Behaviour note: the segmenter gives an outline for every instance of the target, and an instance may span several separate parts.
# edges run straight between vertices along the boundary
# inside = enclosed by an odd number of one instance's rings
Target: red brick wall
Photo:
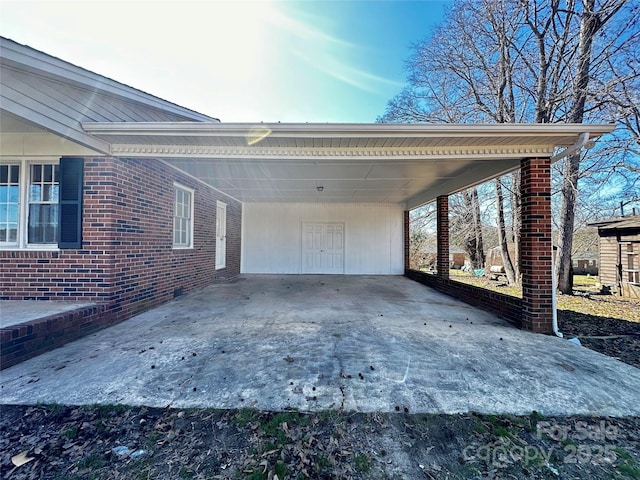
[[[117,319],[122,319],[171,299],[176,295],[219,281],[231,280],[240,273],[240,232],[242,208],[240,203],[155,159],[131,159],[101,157],[85,159],[83,207],[83,248],[79,250],[63,250],[50,252],[0,251],[1,299],[28,299],[107,302],[107,311]],[[174,181],[194,190],[194,249],[172,249]],[[215,270],[216,200],[227,203],[227,269]]]
[[[521,323],[522,299],[510,296],[453,280],[435,275],[415,270],[406,270],[405,275],[409,278],[447,294],[459,300],[482,309],[493,313],[520,327]]]
[[[521,166],[521,182],[522,200],[521,263],[523,296],[522,327],[536,332],[550,333],[552,329],[552,272],[551,203],[550,160],[546,158],[523,160]]]
[[[408,270],[410,267],[410,211],[404,211],[403,214],[404,229],[403,233],[404,249],[404,271]]]
[[[449,276],[450,263],[449,250],[449,224],[448,201],[448,196],[439,196],[436,201],[437,205],[437,275],[442,278],[448,278]]]

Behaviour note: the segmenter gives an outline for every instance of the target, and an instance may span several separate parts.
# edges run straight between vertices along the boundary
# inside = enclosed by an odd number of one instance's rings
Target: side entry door
[[[216,270],[226,268],[226,235],[227,225],[226,212],[227,206],[225,203],[217,201],[216,222],[216,255],[215,266]]]

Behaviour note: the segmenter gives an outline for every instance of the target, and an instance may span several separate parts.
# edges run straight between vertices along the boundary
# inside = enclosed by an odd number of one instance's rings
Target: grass
[[[246,478],[249,480],[266,480],[273,477],[269,476],[271,475],[276,476],[280,479],[284,479],[287,475],[287,471],[285,463],[281,460],[278,460],[273,468],[274,469],[267,469],[268,474],[260,467],[255,468],[252,472],[247,474]]]
[[[514,426],[509,422],[507,422],[508,416],[503,417],[495,415],[488,415],[484,418],[491,427],[490,433],[496,436],[500,437],[509,438],[514,438],[508,427]]]
[[[195,473],[183,467],[182,466],[178,472],[178,474],[179,478],[184,479],[190,479],[195,477]]]
[[[58,415],[63,413],[65,408],[64,405],[63,405],[56,403],[48,403],[39,401],[34,405],[37,407],[43,407],[48,409],[52,415]]]
[[[356,454],[354,458],[354,467],[357,472],[362,473],[367,473],[371,470],[372,464],[372,460],[368,455],[364,454]]]
[[[290,443],[284,423],[289,428],[309,426],[310,422],[309,416],[296,411],[274,413],[264,412],[250,408],[245,408],[238,411],[233,419],[237,426],[250,428],[260,432],[261,438],[253,448],[254,454],[269,458],[273,455],[279,457],[282,449]],[[272,478],[268,475],[276,475],[283,480],[287,475],[287,469],[285,463],[279,459],[268,468],[264,468],[263,464],[251,467],[252,471],[244,478],[256,480]]]
[[[574,288],[582,290],[585,289],[589,289],[594,291],[598,291],[597,283],[598,285],[598,277],[589,275],[574,275]]]
[[[522,297],[522,289],[518,286],[504,286],[506,280],[502,279],[499,281],[493,281],[483,276],[477,276],[471,273],[465,272],[461,270],[450,270],[450,278],[460,282],[469,284],[517,297]],[[598,281],[598,277],[587,275],[574,275],[574,289],[581,291],[589,291],[593,293],[598,291],[597,285]]]
[[[86,446],[84,457],[71,459],[61,450],[45,452],[48,460],[59,465],[60,473],[53,471],[33,477],[57,480],[96,480],[106,478],[126,478],[140,480],[154,478],[188,479],[213,478],[220,472],[220,461],[229,462],[228,478],[263,480],[273,479],[338,478],[384,478],[396,456],[374,446],[382,444],[374,437],[389,439],[392,451],[404,451],[415,459],[426,455],[433,456],[435,465],[443,465],[438,475],[429,476],[428,466],[423,471],[430,478],[483,478],[493,472],[489,461],[461,459],[459,450],[468,446],[488,448],[491,454],[504,450],[510,455],[525,452],[524,456],[512,457],[512,470],[503,472],[510,478],[609,478],[623,480],[640,480],[640,467],[634,441],[638,426],[635,420],[609,420],[616,430],[629,427],[628,434],[615,440],[616,446],[605,443],[608,462],[585,462],[577,466],[567,463],[568,454],[580,460],[580,449],[573,438],[559,439],[536,434],[536,423],[543,420],[562,422],[533,411],[526,415],[495,415],[478,413],[447,416],[420,414],[403,415],[389,414],[361,414],[327,411],[312,414],[295,412],[267,412],[249,408],[227,412],[212,409],[175,411],[162,409],[127,407],[127,414],[116,418],[108,432]],[[130,438],[139,428],[130,421],[140,417],[141,411],[172,425],[176,434],[168,445],[150,448],[154,453],[138,460],[118,459],[109,453],[109,447],[118,434]],[[45,438],[73,436],[72,426],[95,420],[99,406],[92,411],[86,406],[73,412],[74,425],[59,416],[53,417],[16,415],[39,430],[45,421],[54,422],[44,429]],[[199,418],[203,425],[195,436],[181,430],[182,422]],[[231,428],[221,436],[217,426],[212,433],[209,423]],[[593,439],[592,455],[600,455],[599,439]],[[79,428],[76,435],[84,442],[88,439],[87,432]],[[136,442],[142,447],[147,444],[149,431]],[[534,453],[543,451],[547,454],[525,455],[527,446]],[[404,443],[407,435],[412,439],[424,439],[420,442]],[[195,418],[176,421],[192,411]],[[600,420],[589,417],[583,420],[595,424]],[[340,432],[336,441],[329,437],[336,431]],[[432,452],[429,445],[443,444]],[[192,453],[188,464],[182,460]]]
[[[503,286],[507,281],[492,281],[487,278],[489,277],[480,276],[460,270],[450,270],[449,274],[451,279],[459,282],[468,284],[494,291],[507,295],[522,298],[522,290],[520,286]]]
[[[259,414],[259,411],[249,408],[241,408],[237,413],[234,418],[235,423],[239,426],[243,427],[250,423],[255,422]]]
[[[583,314],[608,318],[614,318],[636,322],[640,322],[640,303],[636,300],[613,295],[597,295],[598,290],[596,286],[599,278],[585,275],[574,275],[574,289],[583,292],[592,294],[590,298],[584,296],[570,295],[557,295],[557,309],[571,311]],[[522,290],[520,286],[506,286],[504,281],[492,281],[485,277],[481,277],[458,270],[450,270],[450,278],[453,280],[518,298],[522,298]]]
[[[63,436],[69,440],[72,440],[78,437],[78,428],[77,426],[73,426],[63,432]]]
[[[277,438],[280,444],[282,444],[286,441],[286,437],[282,428],[282,424],[285,423],[292,426],[296,425],[303,426],[307,426],[309,423],[309,418],[297,412],[284,412],[275,414],[268,422],[261,422],[260,426],[265,435]]]
[[[640,468],[631,455],[625,450],[619,447],[614,447],[613,450],[616,454],[620,462],[616,469],[625,476],[623,477],[617,477],[620,478],[630,478],[635,480],[640,478]]]
[[[85,407],[89,410],[94,410],[98,418],[107,418],[115,416],[124,414],[128,410],[125,405],[117,404],[96,404],[92,405],[86,405]]]
[[[76,466],[77,466],[79,470],[88,469],[93,470],[101,468],[107,465],[108,461],[103,458],[102,456],[93,454],[86,457],[79,461]]]
[[[319,454],[318,457],[317,462],[320,470],[323,471],[329,471],[332,466],[332,465],[328,457],[324,454]]]
[[[278,478],[283,479],[285,478],[286,474],[286,467],[283,461],[279,460],[278,460],[275,466],[274,470],[274,474],[278,475]]]

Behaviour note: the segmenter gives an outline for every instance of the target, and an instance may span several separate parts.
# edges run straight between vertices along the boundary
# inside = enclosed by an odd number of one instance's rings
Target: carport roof
[[[552,155],[555,149],[575,144],[582,133],[588,133],[592,139],[612,130],[613,125],[527,124],[494,125],[356,124],[224,124],[213,118],[150,95],[0,36],[0,125],[0,144],[3,156],[83,155],[104,154],[116,156],[159,158],[244,202],[389,202],[403,204],[410,209],[432,201],[438,196],[451,194],[518,168],[522,159]]]
[[[116,156],[161,158],[183,171],[244,202],[383,202],[402,203],[409,209],[428,203],[441,195],[448,195],[519,168],[522,159],[534,157],[550,157],[558,147],[569,147],[577,143],[584,132],[594,139],[613,130],[613,125],[561,124],[351,124],[270,124],[195,122],[83,122],[84,132],[110,145],[108,154]]]

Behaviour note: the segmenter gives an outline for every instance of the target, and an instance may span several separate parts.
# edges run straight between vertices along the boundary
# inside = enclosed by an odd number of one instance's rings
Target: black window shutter
[[[59,171],[59,240],[58,245],[60,249],[77,249],[82,248],[82,210],[83,178],[84,162],[83,158],[62,157],[60,160]]]

